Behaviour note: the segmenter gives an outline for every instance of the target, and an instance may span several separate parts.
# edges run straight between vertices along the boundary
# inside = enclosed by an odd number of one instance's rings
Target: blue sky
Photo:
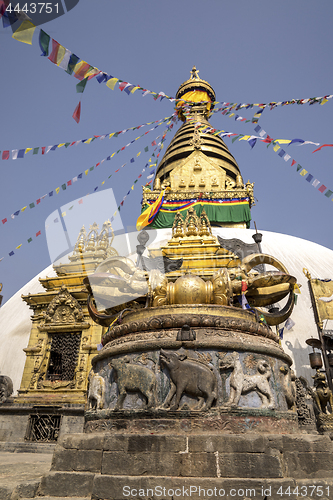
[[[67,14],[41,26],[49,35],[82,59],[111,75],[150,90],[174,96],[180,84],[188,78],[193,64],[200,70],[199,75],[213,86],[218,101],[245,103],[263,103],[321,96],[333,93],[333,70],[331,62],[333,4],[328,0],[317,3],[301,0],[272,2],[205,0],[183,0],[163,2],[130,0],[126,2],[80,0],[79,4]],[[50,240],[59,241],[50,224],[45,232],[45,220],[54,221],[53,214],[66,211],[68,229],[72,236],[83,223],[87,229],[95,218],[100,224],[112,215],[150,158],[144,150],[165,129],[163,124],[70,186],[11,220],[12,214],[82,173],[148,130],[151,126],[128,132],[118,137],[51,151],[46,155],[27,153],[23,159],[0,161],[1,174],[0,221],[6,217],[9,222],[0,225],[0,277],[5,301],[31,278],[51,263]],[[138,91],[129,96],[116,87],[113,91],[93,79],[89,81],[83,94],[76,94],[77,80],[40,55],[37,29],[31,46],[12,39],[11,29],[0,26],[2,111],[0,117],[1,128],[0,151],[54,145],[119,131],[173,115],[173,104],[165,99],[160,102]],[[228,138],[224,140],[239,164],[244,180],[253,182],[257,203],[251,212],[259,229],[294,235],[333,249],[333,236],[331,226],[333,203],[310,184],[292,166],[259,141],[252,150],[246,141],[231,142]],[[323,105],[290,105],[264,111],[258,124],[274,139],[301,139],[322,144],[333,143],[332,130],[333,103],[333,98]],[[299,164],[333,191],[333,147],[312,154],[316,146],[294,144],[285,149]],[[140,212],[141,187],[150,171],[135,184],[115,221],[116,228],[132,229]],[[213,127],[240,134],[255,135],[253,123],[243,124],[216,112],[211,119]],[[82,107],[80,124],[73,121],[72,114],[80,99]],[[254,109],[238,112],[247,119],[252,119]],[[86,197],[98,186],[96,194]],[[172,137],[173,132],[167,136],[167,144]],[[125,167],[113,173],[125,163]]]

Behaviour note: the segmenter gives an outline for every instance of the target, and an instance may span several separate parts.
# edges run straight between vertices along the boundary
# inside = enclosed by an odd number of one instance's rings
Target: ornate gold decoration
[[[192,139],[189,142],[190,146],[191,145],[196,149],[200,150],[203,143],[203,142],[197,129],[195,129]]]
[[[109,220],[104,223],[100,232],[98,224],[94,223],[90,226],[88,235],[84,226],[81,229],[76,244],[75,243],[73,254],[68,258],[72,263],[82,260],[84,265],[91,260],[98,262],[112,256],[118,255],[117,251],[111,246],[114,239],[114,233],[111,222]]]
[[[52,300],[44,314],[45,323],[55,324],[64,323],[75,323],[83,321],[83,314],[82,309],[79,304],[77,300],[70,294],[65,286],[62,286],[57,296]]]

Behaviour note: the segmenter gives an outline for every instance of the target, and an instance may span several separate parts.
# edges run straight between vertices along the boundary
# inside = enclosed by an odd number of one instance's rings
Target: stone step
[[[27,481],[23,483],[17,484],[15,482],[6,484],[0,485],[0,500],[20,500],[23,498],[34,498],[37,494],[40,482],[39,480],[35,481]]]

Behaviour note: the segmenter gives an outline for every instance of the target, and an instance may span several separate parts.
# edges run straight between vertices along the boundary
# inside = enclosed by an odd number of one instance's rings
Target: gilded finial
[[[199,70],[196,69],[196,65],[195,67],[194,65],[191,71],[191,79],[199,79]]]

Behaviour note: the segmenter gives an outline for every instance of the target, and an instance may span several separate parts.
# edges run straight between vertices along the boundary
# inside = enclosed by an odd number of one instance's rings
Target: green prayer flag
[[[76,86],[76,92],[79,93],[83,93],[87,82],[88,81],[88,77],[85,78],[79,82]]]
[[[112,178],[112,173],[108,178],[108,180],[111,176]]]
[[[137,178],[134,182],[134,184],[138,182],[138,180]]]
[[[333,193],[331,190],[328,190],[325,194],[325,196],[329,198]]]
[[[242,136],[240,135],[237,136],[232,139],[232,143],[233,143],[240,137]]]
[[[66,148],[72,143],[69,142],[65,143],[65,146]]]
[[[94,170],[94,166],[91,166],[93,167],[90,167],[89,171],[90,169],[90,171]]]
[[[147,145],[144,149],[145,152],[148,152],[149,148]]]
[[[32,239],[31,236],[27,241],[29,244],[32,240]]]
[[[61,186],[63,190],[66,190],[66,184],[62,184],[62,186]]]
[[[35,206],[35,204],[34,203],[30,203],[29,205],[30,209],[34,208]]]
[[[49,54],[49,48],[50,36],[42,30],[40,30],[39,42],[43,57],[44,56],[48,56]]]
[[[33,155],[38,154],[39,148],[39,147],[35,148],[33,150]]]
[[[297,173],[302,167],[299,163],[297,166]]]

